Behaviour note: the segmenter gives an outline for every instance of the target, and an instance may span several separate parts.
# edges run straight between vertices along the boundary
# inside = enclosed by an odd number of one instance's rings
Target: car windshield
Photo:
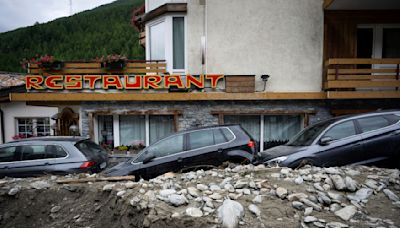
[[[291,146],[309,146],[324,129],[334,122],[334,120],[330,120],[328,121],[324,121],[308,127],[303,130],[291,139],[286,145]]]
[[[82,140],[84,141],[79,141],[79,142],[75,144],[75,147],[79,149],[85,156],[89,156],[90,157],[94,156],[99,153],[103,153],[106,154],[107,152],[101,147],[93,142],[89,140]]]

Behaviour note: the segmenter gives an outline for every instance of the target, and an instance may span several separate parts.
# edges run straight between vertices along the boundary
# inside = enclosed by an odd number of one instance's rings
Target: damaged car
[[[373,165],[387,167],[400,167],[400,110],[394,111],[384,111],[333,118],[311,125],[303,130],[284,145],[271,148],[260,153],[260,163],[272,166],[276,165],[294,168],[307,164],[324,167],[348,165]]]
[[[254,139],[239,125],[223,125],[219,126],[207,127],[177,132],[158,141],[139,152],[138,156],[125,162],[123,162],[105,171],[105,175],[110,176],[135,175],[136,179],[150,179],[162,174],[169,172],[176,172],[190,170],[194,168],[203,168],[219,166],[225,161],[240,162],[252,162],[256,160],[257,151]]]

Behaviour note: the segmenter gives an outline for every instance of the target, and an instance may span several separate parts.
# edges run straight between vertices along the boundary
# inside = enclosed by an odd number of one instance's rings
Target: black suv
[[[400,110],[382,111],[356,115],[339,117],[323,121],[312,125],[306,128],[290,140],[287,144],[269,149],[261,152],[261,162],[269,165],[273,165],[277,164],[294,168],[306,164],[310,164],[318,166],[365,165],[374,165],[386,167],[400,167]]]
[[[239,125],[225,125],[221,126],[206,127],[178,132],[160,140],[139,152],[138,156],[128,161],[121,163],[105,172],[107,176],[135,175],[137,179],[141,178],[150,179],[167,172],[174,172],[191,169],[195,167],[201,168],[211,166],[217,166],[226,161],[239,162],[253,162],[257,153],[255,142],[247,132]]]

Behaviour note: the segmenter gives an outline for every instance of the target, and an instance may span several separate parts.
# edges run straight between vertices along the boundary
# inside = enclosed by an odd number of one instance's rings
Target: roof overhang
[[[167,3],[165,4],[160,6],[142,15],[141,18],[140,22],[143,23],[145,23],[154,19],[165,14],[170,13],[186,13],[187,11],[187,3]]]
[[[324,0],[324,9],[327,10],[393,10],[400,9],[400,1],[398,0]]]

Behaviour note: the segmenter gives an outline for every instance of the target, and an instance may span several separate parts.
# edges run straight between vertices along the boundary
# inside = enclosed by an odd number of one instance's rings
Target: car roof
[[[43,137],[34,137],[22,139],[20,139],[8,142],[9,143],[22,142],[41,141],[61,141],[76,142],[88,139],[87,137],[75,136],[45,136]]]
[[[183,133],[192,131],[197,130],[207,129],[219,127],[225,127],[240,126],[239,124],[224,124],[222,125],[214,125],[201,127],[197,127],[184,130],[177,132],[175,133]]]
[[[324,120],[318,122],[315,124],[320,123],[328,122],[335,123],[344,120],[358,119],[359,118],[375,116],[379,115],[390,114],[400,114],[400,110],[398,109],[392,109],[390,110],[380,110],[372,112],[355,114],[351,114],[339,116]]]

